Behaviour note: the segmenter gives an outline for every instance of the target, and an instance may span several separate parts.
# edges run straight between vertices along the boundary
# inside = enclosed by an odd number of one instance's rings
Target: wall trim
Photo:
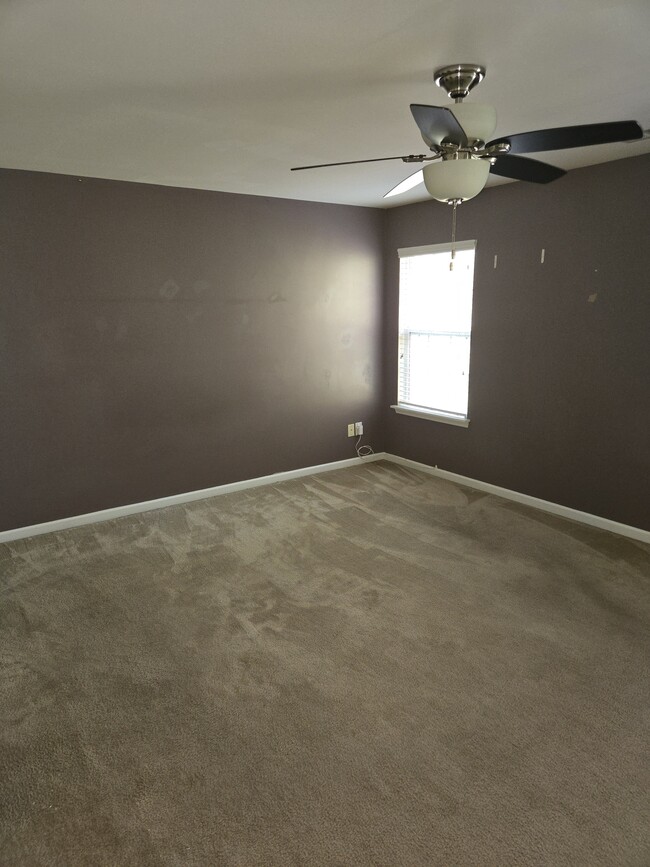
[[[121,506],[0,532],[0,543],[9,542],[33,536],[55,532],[184,503],[222,495],[302,477],[309,476],[380,460],[384,460],[419,471],[568,519],[646,543],[650,545],[650,531],[628,525],[518,492],[409,459],[383,452],[361,458],[357,457],[283,472],[137,503]]]
[[[386,453],[384,459],[397,464],[424,472],[446,480],[532,507],[549,513],[639,541],[650,544],[650,531],[628,525],[548,501],[482,481],[463,476],[459,474],[395,455]]]
[[[257,487],[270,485],[300,477],[309,476],[375,461],[385,457],[385,453],[378,453],[361,458],[357,457],[283,472],[170,496],[111,508],[4,531],[0,531],[0,544],[33,536],[66,530],[72,528],[163,508],[197,500],[213,497]]]

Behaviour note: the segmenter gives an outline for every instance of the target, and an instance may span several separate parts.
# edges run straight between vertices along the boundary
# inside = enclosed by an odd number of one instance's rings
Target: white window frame
[[[399,401],[399,367],[402,359],[398,357],[398,402],[391,407],[396,413],[465,428],[469,427],[470,420],[468,415],[451,413],[441,410],[417,405]],[[402,248],[397,250],[399,258],[413,257],[420,255],[428,255],[434,253],[448,253],[451,257],[452,243],[445,243],[418,247]],[[456,251],[476,250],[477,242],[473,240],[457,242],[453,245]],[[399,338],[400,354],[402,350],[402,334],[400,330]],[[468,333],[471,354],[471,326]]]

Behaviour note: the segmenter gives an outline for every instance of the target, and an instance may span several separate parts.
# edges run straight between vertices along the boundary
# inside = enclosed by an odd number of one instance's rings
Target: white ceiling
[[[650,128],[650,50],[650,2],[644,0],[318,0],[1,0],[0,7],[0,166],[309,200],[383,206],[427,198],[423,187],[386,203],[382,194],[416,168],[399,161],[290,173],[290,166],[425,151],[408,103],[452,104],[431,79],[434,66],[471,61],[487,66],[487,77],[470,98],[497,106],[499,134],[563,125],[633,119]],[[637,142],[545,154],[542,159],[567,168],[650,152],[650,139]]]

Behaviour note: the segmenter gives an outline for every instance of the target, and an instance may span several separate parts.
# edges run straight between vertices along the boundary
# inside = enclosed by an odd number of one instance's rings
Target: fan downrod
[[[440,67],[434,70],[433,76],[435,84],[442,88],[450,98],[458,102],[467,97],[470,91],[482,81],[486,74],[485,67],[474,64],[453,64]]]

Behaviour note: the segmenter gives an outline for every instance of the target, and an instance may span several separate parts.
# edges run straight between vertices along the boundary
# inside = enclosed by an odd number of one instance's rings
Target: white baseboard
[[[378,460],[384,458],[384,452],[361,458],[356,457],[314,466],[292,470],[204,489],[107,509],[0,532],[0,543],[13,541],[32,536],[60,531],[84,525],[110,520],[129,515],[150,511],[188,502],[217,496],[306,476],[327,472]]]
[[[541,510],[546,512],[649,544],[650,544],[650,531],[624,524],[598,516],[554,503],[478,480],[415,461],[390,454],[385,454],[384,459],[403,466],[418,470],[443,479]]]
[[[170,506],[272,484],[288,480],[358,465],[383,459],[404,466],[462,485],[510,500],[562,517],[650,544],[650,532],[531,496],[395,455],[380,452],[363,458],[353,458],[284,472],[142,502],[112,508],[0,532],[0,543],[7,542],[42,534],[50,533],[130,515],[159,509]]]

